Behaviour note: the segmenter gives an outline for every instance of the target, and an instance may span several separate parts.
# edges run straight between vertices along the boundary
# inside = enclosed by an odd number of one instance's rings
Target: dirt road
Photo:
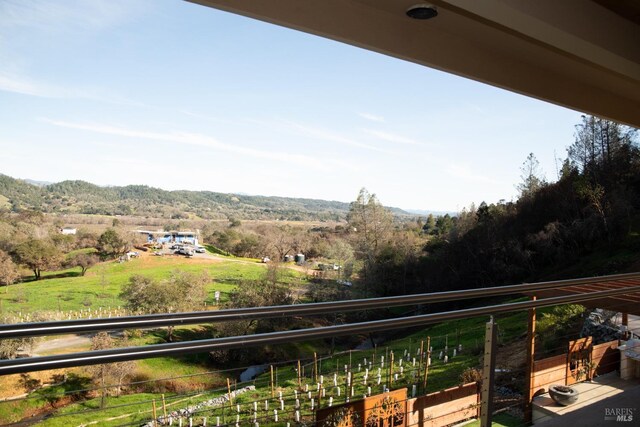
[[[32,356],[38,356],[55,353],[64,353],[68,349],[77,349],[77,347],[84,347],[89,348],[91,345],[91,339],[92,335],[88,334],[84,335],[77,335],[73,334],[69,335],[60,336],[51,340],[40,341],[33,349]]]

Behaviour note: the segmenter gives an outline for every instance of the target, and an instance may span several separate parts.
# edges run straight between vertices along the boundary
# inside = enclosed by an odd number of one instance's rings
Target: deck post
[[[485,345],[483,365],[483,379],[481,393],[481,427],[491,427],[492,422],[493,402],[493,394],[495,370],[496,342],[496,333],[497,329],[492,315],[486,324],[485,333]]]
[[[535,355],[535,337],[536,315],[536,308],[532,308],[528,310],[527,346],[526,375],[525,395],[524,420],[527,425],[531,425],[533,420],[533,408],[532,404],[533,394],[534,365]],[[530,298],[533,301],[537,300],[535,295]]]

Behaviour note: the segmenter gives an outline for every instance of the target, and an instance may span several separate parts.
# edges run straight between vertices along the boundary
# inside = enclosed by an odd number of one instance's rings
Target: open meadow
[[[24,277],[25,281],[6,288],[0,295],[1,314],[12,318],[16,321],[29,321],[35,318],[63,319],[81,317],[93,317],[125,314],[124,303],[119,296],[122,288],[133,275],[142,275],[158,280],[166,279],[176,270],[195,273],[207,272],[211,280],[206,286],[207,296],[201,309],[216,309],[215,292],[220,291],[219,306],[227,302],[229,293],[242,281],[260,280],[265,274],[267,266],[255,260],[207,256],[199,258],[172,256],[157,257],[145,253],[139,258],[126,262],[108,261],[97,264],[81,276],[78,268],[44,273],[42,279],[37,281],[28,276]],[[5,424],[65,406],[78,397],[69,395],[70,391],[93,387],[85,368],[75,368],[65,371],[72,380],[55,386],[57,376],[63,375],[63,370],[38,372],[25,376],[13,375],[0,378],[0,399],[22,396],[18,401],[0,403],[0,423]],[[208,354],[172,358],[158,358],[136,361],[132,379],[138,383],[135,395],[110,398],[120,405],[146,399],[145,390],[165,390],[169,393],[186,393],[218,387],[224,380],[224,375],[214,371]],[[34,349],[40,356],[90,350],[92,334],[81,335],[67,335],[39,340]],[[146,345],[166,342],[166,331],[162,329],[142,331],[127,338],[126,345]],[[175,328],[176,339],[182,340],[213,336],[209,326],[194,325]],[[295,288],[306,283],[306,274],[292,268],[285,268],[281,274],[281,280]],[[26,396],[24,381],[28,379],[47,386]],[[84,393],[82,398],[90,398],[92,393]],[[80,406],[91,406],[90,402]]]
[[[121,263],[114,261],[101,262],[87,271],[82,277],[78,268],[51,272],[44,272],[41,280],[35,281],[29,276],[25,276],[25,282],[7,287],[0,292],[0,314],[16,315],[25,319],[36,312],[61,313],[68,316],[70,312],[82,311],[95,317],[100,310],[115,311],[125,303],[118,296],[123,285],[134,275],[142,275],[155,279],[167,279],[174,270],[194,273],[207,272],[212,281],[207,285],[207,298],[202,308],[210,308],[215,305],[215,291],[220,291],[220,303],[224,303],[229,293],[240,280],[257,280],[263,276],[266,270],[266,265],[252,260],[229,258],[187,258],[180,256],[155,257],[145,253],[139,258]],[[302,283],[305,275],[292,269],[285,269],[282,279],[288,283]]]

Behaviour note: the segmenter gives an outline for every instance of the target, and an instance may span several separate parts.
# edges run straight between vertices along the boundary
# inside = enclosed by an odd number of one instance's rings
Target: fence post
[[[427,383],[429,368],[429,361],[431,357],[431,338],[429,335],[427,338],[427,357],[425,363],[425,368],[423,381],[423,385],[424,395],[428,394],[427,393]]]
[[[162,394],[162,403],[164,419],[164,423],[166,423],[168,422],[167,411],[166,405],[165,396],[166,395]]]
[[[274,378],[274,374],[273,365],[270,365],[270,370],[271,388],[271,397],[274,398],[275,396],[275,389]]]
[[[153,418],[152,425],[155,427],[158,425],[157,418],[156,406],[156,402],[154,398],[152,401],[152,414]]]
[[[496,344],[496,325],[492,315],[486,324],[485,333],[485,346],[483,368],[483,378],[481,394],[481,427],[491,427],[492,422],[493,402],[493,391],[495,366]]]

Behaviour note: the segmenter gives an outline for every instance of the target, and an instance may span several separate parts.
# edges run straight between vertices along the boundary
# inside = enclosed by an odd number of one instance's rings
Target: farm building
[[[199,231],[168,231],[160,230],[156,231],[136,230],[138,233],[146,235],[148,243],[187,243],[195,245],[199,245]]]

